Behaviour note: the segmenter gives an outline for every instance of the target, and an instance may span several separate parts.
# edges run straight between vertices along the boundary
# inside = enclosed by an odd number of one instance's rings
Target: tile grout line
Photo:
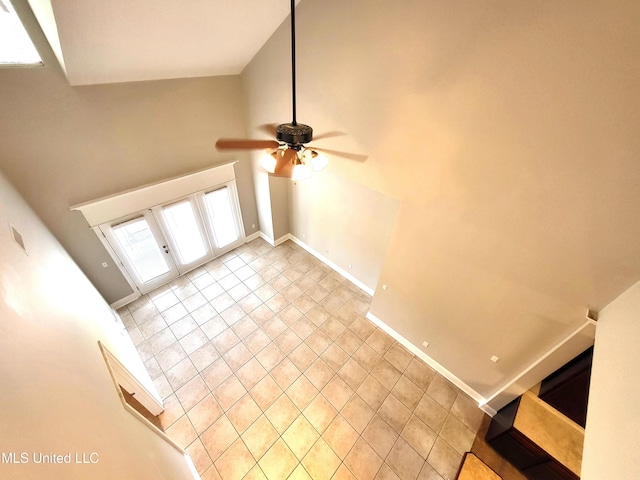
[[[357,397],[359,399],[363,401],[371,408],[370,404],[358,394],[358,390],[367,378],[371,377],[378,380],[372,373],[372,372],[388,354],[390,350],[400,344],[391,339],[389,344],[382,354],[378,353],[379,358],[371,369],[368,369],[354,358],[357,351],[364,345],[368,346],[367,341],[375,332],[379,331],[378,327],[373,326],[373,329],[368,333],[364,339],[360,336],[356,335],[359,345],[351,354],[343,349],[343,345],[337,342],[345,333],[349,332],[353,333],[349,327],[354,323],[350,321],[347,326],[342,320],[347,321],[347,319],[341,319],[334,316],[344,307],[346,307],[348,302],[354,298],[354,295],[358,293],[353,289],[345,288],[350,293],[345,299],[338,302],[332,302],[337,305],[330,304],[331,294],[335,292],[340,286],[344,287],[344,283],[337,280],[330,270],[320,268],[320,272],[326,274],[320,282],[313,282],[315,286],[321,285],[322,281],[326,285],[335,287],[331,290],[326,289],[327,293],[321,297],[320,303],[316,301],[311,297],[309,297],[309,292],[312,288],[302,289],[301,290],[295,283],[297,279],[304,278],[306,273],[320,267],[317,263],[314,267],[311,261],[312,265],[308,270],[300,275],[293,273],[289,274],[296,277],[293,281],[284,275],[288,282],[281,281],[280,283],[284,284],[279,291],[271,285],[271,282],[277,282],[279,278],[283,278],[283,272],[287,271],[295,265],[288,264],[281,269],[276,275],[272,276],[270,280],[263,283],[256,288],[249,288],[247,293],[243,296],[240,296],[236,299],[228,306],[219,310],[212,304],[212,301],[220,297],[216,297],[212,300],[208,300],[202,292],[202,290],[215,285],[219,285],[218,281],[212,277],[212,282],[205,280],[203,276],[206,273],[210,275],[210,270],[204,267],[199,267],[191,273],[191,278],[189,275],[182,277],[179,283],[170,282],[169,287],[160,287],[166,289],[160,294],[152,292],[148,295],[153,295],[153,299],[151,296],[147,296],[148,302],[142,301],[136,305],[138,308],[131,311],[127,308],[127,310],[134,321],[135,328],[138,328],[144,323],[152,319],[150,318],[144,318],[139,325],[134,317],[133,312],[151,304],[157,313],[154,318],[159,315],[167,325],[159,331],[148,337],[143,334],[140,329],[141,336],[144,340],[137,345],[144,343],[148,345],[149,340],[155,335],[159,334],[167,329],[171,332],[175,339],[172,343],[156,353],[152,353],[150,357],[145,360],[145,366],[152,359],[159,363],[156,358],[156,356],[178,344],[186,356],[182,358],[172,365],[165,369],[160,366],[161,374],[155,378],[162,376],[168,381],[166,377],[166,373],[177,365],[187,359],[190,361],[188,363],[196,373],[195,375],[184,382],[182,382],[178,388],[174,388],[170,383],[171,393],[167,393],[166,398],[170,397],[172,395],[176,396],[176,400],[184,413],[174,420],[171,424],[167,425],[168,428],[176,423],[182,417],[186,416],[191,426],[197,435],[195,440],[190,443],[188,447],[199,441],[203,446],[211,463],[209,464],[208,469],[215,468],[215,462],[219,460],[225,452],[235,444],[235,442],[227,446],[227,448],[214,459],[200,438],[213,424],[223,417],[227,417],[227,413],[243,399],[248,394],[251,399],[255,402],[255,400],[251,394],[251,390],[261,381],[272,373],[276,367],[280,365],[286,359],[290,361],[300,373],[289,384],[286,388],[282,389],[282,393],[278,397],[286,396],[287,399],[296,406],[296,410],[300,412],[293,421],[289,423],[282,433],[280,434],[273,424],[271,419],[267,417],[265,412],[270,408],[268,407],[263,410],[258,404],[260,415],[249,424],[245,429],[241,435],[232,421],[231,423],[235,432],[242,441],[244,446],[251,454],[253,459],[255,460],[255,465],[257,465],[261,468],[258,463],[275,444],[274,442],[259,458],[253,457],[254,454],[250,451],[246,442],[241,436],[248,430],[259,420],[261,416],[265,416],[270,425],[279,433],[276,441],[276,444],[281,439],[289,449],[293,448],[286,441],[283,436],[294,423],[296,422],[297,418],[303,417],[308,421],[310,420],[305,416],[304,409],[320,396],[331,405],[336,410],[336,414],[331,419],[322,432],[317,431],[316,427],[311,424],[318,435],[318,438],[314,441],[313,445],[317,444],[322,439],[328,428],[338,416],[342,416],[342,409]],[[336,471],[343,465],[348,468],[345,462],[359,441],[362,441],[370,447],[375,453],[375,450],[363,435],[381,410],[383,403],[392,395],[394,399],[405,407],[409,413],[408,419],[403,422],[399,432],[394,430],[396,435],[392,446],[386,454],[384,458],[378,456],[382,461],[379,470],[385,464],[388,466],[387,460],[400,440],[401,439],[424,461],[424,465],[428,463],[428,459],[435,445],[438,438],[442,438],[440,434],[442,433],[446,422],[451,415],[464,426],[468,428],[461,420],[456,418],[451,411],[460,394],[457,388],[451,389],[456,393],[453,400],[450,405],[445,419],[440,426],[437,432],[427,424],[423,424],[432,431],[436,436],[436,438],[429,448],[429,452],[426,454],[426,458],[416,451],[413,446],[404,439],[403,435],[411,418],[415,416],[416,418],[420,420],[420,416],[416,414],[416,412],[421,401],[420,398],[411,408],[394,394],[394,390],[402,378],[406,378],[410,383],[420,391],[422,399],[426,394],[434,401],[439,404],[439,402],[428,394],[427,390],[436,376],[438,374],[434,374],[424,388],[422,388],[414,383],[413,380],[405,375],[412,361],[415,356],[402,347],[401,347],[407,354],[409,359],[402,370],[398,369],[396,365],[390,363],[396,370],[400,374],[389,388],[384,386],[386,392],[384,402],[380,404],[376,409],[372,409],[373,415],[366,421],[366,425],[359,432],[355,425],[351,425],[351,422],[348,418],[344,417],[347,422],[358,434],[356,439],[342,459],[339,454],[339,453],[335,451],[334,447],[327,443],[327,444],[333,453],[340,461]],[[240,337],[234,327],[237,323],[246,318],[250,318],[250,314],[256,310],[254,309],[247,312],[247,309],[242,307],[241,304],[242,300],[254,294],[255,290],[268,285],[277,292],[273,294],[264,301],[263,299],[256,296],[260,301],[259,305],[266,305],[268,308],[268,302],[281,294],[282,290],[286,289],[293,285],[297,287],[302,292],[293,298],[285,299],[285,305],[276,312],[271,311],[272,317],[261,324],[252,318],[252,320],[258,327],[241,338]],[[233,402],[226,410],[222,409],[222,414],[199,435],[191,419],[187,414],[209,395],[211,395],[218,402],[214,392],[232,376],[233,376],[242,387],[244,393],[234,400]],[[315,303],[315,305],[303,312],[299,311],[301,315],[290,322],[280,320],[285,326],[283,330],[276,335],[267,335],[270,341],[255,353],[247,347],[245,340],[254,332],[260,330],[264,330],[264,325],[275,318],[281,318],[278,316],[288,308],[293,306],[295,308],[294,302],[304,296],[311,298]],[[310,348],[313,353],[311,363],[307,364],[306,369],[300,369],[290,357],[292,354],[299,346],[304,345],[309,346],[307,342],[311,336],[318,332],[323,332],[326,336],[326,332],[321,328],[328,323],[326,322],[332,319],[340,324],[336,326],[336,327],[340,331],[329,337],[330,341],[319,353],[314,349]],[[307,371],[315,364],[318,359],[323,360],[322,355],[332,348],[338,348],[344,355],[346,359],[342,362],[338,362],[337,366],[328,365],[332,374],[329,380],[322,388],[318,389],[315,386],[307,376]],[[281,346],[275,341],[287,332],[292,332],[295,337],[295,346],[292,348],[288,348],[288,351],[285,355],[283,352],[283,357],[272,369],[267,369],[257,357],[262,352],[271,345],[275,345],[277,349]],[[226,323],[226,328],[224,331],[230,331],[237,335],[239,342],[230,348],[222,351],[213,344],[213,340],[223,333],[219,332],[211,339],[202,329],[202,327],[217,317],[221,320]],[[296,403],[287,392],[289,388],[293,383],[298,381],[300,378],[304,378],[312,384],[317,391],[302,411],[299,410]],[[179,399],[176,392],[194,380],[195,378],[199,378],[201,382],[205,385],[208,393],[202,398],[196,401],[189,410],[185,410],[183,403]],[[323,393],[324,388],[336,379],[338,379],[348,386],[351,393],[342,406],[339,408],[330,401]],[[237,376],[238,371],[255,358],[261,366],[266,372],[251,388],[247,389],[242,381]],[[202,373],[218,360],[222,360],[227,367],[232,373],[218,384],[215,389],[212,389]],[[344,377],[346,373],[340,374],[342,370],[350,361],[354,361],[356,365],[363,369],[367,373],[363,380],[356,382],[355,388],[352,387],[350,383],[346,382]],[[218,356],[208,364],[200,369],[196,366],[191,358],[191,355],[197,352],[206,345],[210,344]],[[251,354],[248,358],[239,364],[236,369],[231,368],[224,356],[239,345],[243,345]],[[184,342],[182,340],[195,331],[200,331],[208,340],[187,354],[186,352]],[[234,258],[242,261],[244,265],[236,267],[236,270],[248,266],[248,263],[241,259],[241,257],[236,255],[225,254],[220,261],[216,263],[210,267],[213,269],[223,267],[230,271],[218,280],[222,280],[232,274],[235,276],[234,270],[230,269],[226,266],[226,263],[234,260]],[[197,325],[191,330],[178,338],[174,331],[171,327],[187,317],[192,319]],[[203,306],[210,305],[216,313],[212,318],[205,322],[201,323],[193,319],[192,315],[200,308],[205,307]],[[162,314],[176,305],[180,305],[188,312],[183,317],[175,319],[170,323],[167,321],[167,317]],[[236,319],[233,323],[229,324],[221,315],[234,306],[239,306],[244,315],[241,319]],[[306,319],[313,327],[313,333],[303,338],[292,327],[300,322],[302,319]],[[313,319],[307,317],[307,313],[321,306],[328,313],[328,318],[320,322],[319,326]],[[231,279],[226,283],[232,285],[227,289],[223,289],[221,295],[228,294],[228,291],[241,285],[245,285],[244,282],[257,275],[259,276],[260,270],[253,275],[248,276],[244,280],[239,278]],[[201,296],[205,301],[191,309],[187,308],[183,303],[184,301],[197,295]],[[193,294],[182,299],[176,295],[173,289],[174,288],[180,292],[185,291],[188,287],[189,284],[196,290]],[[172,305],[169,301],[164,310],[160,311],[161,303],[169,299],[162,300],[163,297],[171,293],[179,300]],[[285,264],[284,255],[280,255],[280,256],[262,268],[273,268],[274,263],[282,260]],[[266,249],[263,254],[258,255],[252,262],[264,257],[276,249]],[[199,283],[203,284],[200,289],[194,284],[194,280],[198,278],[203,278],[203,280]],[[457,452],[453,445],[451,445],[444,439],[442,439],[452,450]],[[301,460],[297,460],[296,468],[303,463]],[[325,308],[329,305],[332,311],[329,311]],[[308,452],[304,455],[308,455],[313,446],[312,446]],[[275,305],[275,300],[270,304]],[[371,323],[365,319],[366,323],[369,324]],[[200,273],[194,273],[197,269]],[[260,281],[254,278],[255,283],[256,282]],[[366,302],[360,296],[362,302]],[[387,424],[387,420],[381,417]],[[135,300],[131,305],[136,304]],[[280,386],[276,380],[276,384],[280,387]],[[246,253],[246,250],[240,254]],[[296,253],[294,249],[293,256]],[[353,313],[362,316],[356,312]],[[240,247],[239,251],[244,247]],[[238,283],[234,282],[238,279]],[[340,329],[340,325],[344,328]],[[285,341],[281,339],[281,343]],[[239,264],[239,261],[234,263]],[[325,279],[330,278],[330,281]]]

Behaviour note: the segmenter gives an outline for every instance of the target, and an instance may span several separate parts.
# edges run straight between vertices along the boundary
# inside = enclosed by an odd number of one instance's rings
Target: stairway
[[[460,468],[456,477],[456,480],[501,480],[501,477],[474,454],[470,452],[467,452],[464,457]]]

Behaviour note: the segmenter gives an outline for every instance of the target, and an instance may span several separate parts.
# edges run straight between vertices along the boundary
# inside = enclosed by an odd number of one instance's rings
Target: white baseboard
[[[374,294],[374,289],[365,284],[361,281],[322,255],[293,235],[288,233],[288,238],[304,249],[309,253],[341,275],[357,286],[371,296]]]
[[[419,358],[434,370],[452,383],[462,391],[478,403],[480,408],[486,413],[492,416],[497,412],[491,408],[487,409],[483,408],[483,405],[486,405],[486,399],[459,378],[444,367],[408,340],[377,317],[369,312],[366,317]]]
[[[496,390],[486,401],[487,407],[498,410],[544,379],[550,374],[574,358],[593,344],[595,339],[596,321],[590,318],[588,313],[585,322],[542,355],[506,384]]]
[[[196,467],[188,453],[184,453],[185,460],[193,477],[193,480],[202,480],[202,479],[198,472]]]
[[[115,310],[116,310],[129,303],[130,303],[136,299],[141,296],[139,292],[134,292],[129,295],[111,304],[111,307]]]
[[[250,235],[245,237],[244,243],[248,243],[256,239],[261,237],[262,232],[261,231],[257,231]]]
[[[497,414],[497,410],[493,408],[489,405],[486,403],[479,403],[479,408],[488,415],[492,417],[496,415]]]
[[[272,246],[275,247],[283,243],[288,240],[292,238],[291,234],[288,233],[281,237],[275,240],[272,238],[268,236],[261,231],[257,232],[258,236],[264,240]]]
[[[274,241],[275,240],[269,237],[261,231],[258,231],[257,233],[259,237],[266,241],[268,243],[272,246],[276,246]]]
[[[261,231],[259,231],[252,235],[252,239],[259,237],[265,240],[266,242],[275,247],[289,240],[293,241],[295,243],[322,262],[357,286],[371,296],[374,294],[374,289],[368,286],[358,279],[322,255],[290,233],[288,233],[274,240],[269,237]]]
[[[273,242],[273,246],[277,246],[291,239],[292,240],[294,239],[293,235],[289,233],[288,233],[280,237]]]

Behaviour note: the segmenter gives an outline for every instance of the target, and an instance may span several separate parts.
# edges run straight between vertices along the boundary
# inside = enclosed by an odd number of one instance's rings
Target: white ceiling
[[[239,74],[281,23],[289,16],[290,2],[283,0],[134,0],[87,1],[83,0],[28,0],[30,5],[62,66],[71,85],[77,85]]]

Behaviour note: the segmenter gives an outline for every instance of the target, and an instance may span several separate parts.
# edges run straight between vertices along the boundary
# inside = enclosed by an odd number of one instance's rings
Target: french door
[[[154,216],[161,228],[175,260],[180,274],[184,273],[213,258],[214,254],[210,244],[207,240],[206,229],[198,208],[195,197],[191,196],[168,205],[156,207],[152,209]]]
[[[141,293],[146,293],[178,276],[179,272],[150,210],[119,223],[99,226],[129,276]]]
[[[211,190],[196,193],[167,204],[156,206],[127,218],[105,224],[99,227],[127,275],[140,292],[144,294],[182,274],[187,272],[240,245],[245,241],[235,183],[230,182]]]
[[[237,202],[234,202],[234,191],[227,186],[220,188],[204,193],[198,197],[203,211],[206,212],[205,218],[208,225],[208,230],[212,236],[211,240],[214,247],[217,252],[216,256],[237,247],[243,240],[243,231],[241,222],[233,220],[241,217]]]

